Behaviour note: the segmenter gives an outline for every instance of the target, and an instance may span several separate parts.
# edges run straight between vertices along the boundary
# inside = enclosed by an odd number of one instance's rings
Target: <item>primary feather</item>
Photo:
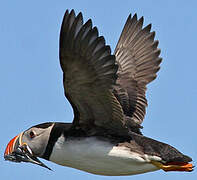
[[[119,135],[128,134],[128,130],[140,133],[139,129],[144,117],[147,104],[145,93],[147,83],[151,82],[156,77],[156,73],[159,69],[161,58],[159,58],[160,50],[157,49],[158,41],[154,41],[154,32],[150,32],[151,24],[142,29],[143,23],[143,18],[137,19],[136,14],[132,17],[129,15],[113,55],[112,56],[110,47],[106,45],[104,37],[98,35],[98,29],[92,26],[91,19],[84,23],[81,12],[76,16],[73,10],[70,13],[66,11],[63,21],[60,34],[60,62],[63,72],[63,78],[65,93],[74,110],[75,117],[73,123],[75,127],[79,126],[87,131],[88,129],[101,128],[108,130],[113,134]]]

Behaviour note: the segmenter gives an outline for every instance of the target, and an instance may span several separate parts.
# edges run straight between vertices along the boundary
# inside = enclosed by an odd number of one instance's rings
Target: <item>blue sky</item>
[[[133,176],[121,177],[106,177],[93,175],[73,169],[59,166],[49,162],[44,162],[55,171],[52,172],[32,164],[22,163],[18,164],[4,161],[3,154],[6,146],[9,140],[22,131],[36,124],[48,121],[55,121],[70,122],[73,116],[71,107],[64,97],[62,82],[62,74],[59,63],[58,54],[59,34],[62,18],[66,9],[74,9],[77,13],[82,11],[85,22],[89,18],[93,19],[93,24],[97,26],[100,34],[104,36],[107,42],[113,50],[118,40],[121,31],[129,13],[137,13],[139,17],[144,16],[146,25],[152,22],[152,30],[156,31],[156,37],[160,42],[159,47],[162,51],[161,55],[163,60],[157,79],[148,86],[147,96],[149,105],[147,111],[147,115],[143,124],[144,127],[143,132],[145,135],[170,144],[174,146],[186,154],[191,156],[196,164],[197,156],[196,130],[197,126],[196,115],[196,109],[197,85],[196,81],[197,73],[196,69],[197,65],[196,53],[197,31],[197,13],[196,9],[197,5],[196,1],[173,0],[155,1],[151,0],[147,1],[136,0],[112,1],[103,0],[97,1],[86,0],[80,1],[68,1],[64,0],[52,1],[42,0],[26,1],[23,0],[19,1],[2,1],[0,8],[0,80],[1,84],[0,89],[0,117],[1,121],[0,132],[0,177],[9,180],[26,178],[31,179],[44,179],[51,180],[61,178],[67,179],[96,180],[102,179],[106,180],[117,179],[133,179],[144,180],[151,179],[160,180],[177,178],[178,180],[193,179],[197,178],[197,171],[190,173],[181,173],[175,172],[167,173],[160,171]]]

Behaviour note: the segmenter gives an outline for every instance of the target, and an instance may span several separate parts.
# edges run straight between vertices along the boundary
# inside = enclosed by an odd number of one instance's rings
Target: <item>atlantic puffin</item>
[[[51,169],[37,158],[42,158],[63,166],[66,166],[99,175],[114,176],[132,175],[154,171],[161,169],[165,171],[184,171],[189,172],[193,170],[192,159],[168,144],[146,137],[141,132],[142,124],[146,111],[147,102],[146,95],[146,85],[155,79],[162,60],[158,46],[158,41],[154,40],[155,36],[155,31],[151,32],[151,23],[143,28],[143,17],[138,19],[136,14],[128,17],[114,52],[112,55],[110,46],[106,45],[105,40],[103,36],[99,36],[97,27],[93,27],[91,19],[84,23],[81,11],[77,16],[74,10],[66,10],[61,27],[60,35],[59,48],[60,65],[63,72],[63,80],[64,92],[66,97],[72,106],[74,114],[74,118],[72,123],[48,122],[33,126],[19,134],[10,141],[7,146],[4,155],[5,160],[17,162],[29,162]]]

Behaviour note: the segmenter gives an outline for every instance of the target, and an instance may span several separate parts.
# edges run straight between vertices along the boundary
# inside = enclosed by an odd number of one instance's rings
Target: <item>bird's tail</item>
[[[143,148],[144,153],[151,156],[156,156],[161,158],[161,161],[155,160],[151,160],[152,165],[153,164],[160,169],[162,169],[165,171],[185,171],[189,172],[193,170],[194,166],[190,163],[192,160],[190,157],[185,155],[180,152],[175,148],[169,145],[152,139],[135,133],[132,133],[132,136],[134,140],[137,144]]]

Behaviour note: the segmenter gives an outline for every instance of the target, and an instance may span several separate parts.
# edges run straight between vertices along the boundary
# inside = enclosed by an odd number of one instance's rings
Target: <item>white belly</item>
[[[152,164],[151,164],[146,155],[140,155],[136,153],[131,152],[128,148],[124,147],[118,147],[106,141],[99,140],[95,137],[91,137],[75,140],[68,139],[66,140],[62,137],[60,137],[54,146],[52,153],[49,160],[56,163],[61,165],[70,167],[85,171],[90,173],[102,175],[116,176],[125,175],[130,175],[143,173],[158,170],[158,168]],[[159,158],[158,156],[154,158]]]

